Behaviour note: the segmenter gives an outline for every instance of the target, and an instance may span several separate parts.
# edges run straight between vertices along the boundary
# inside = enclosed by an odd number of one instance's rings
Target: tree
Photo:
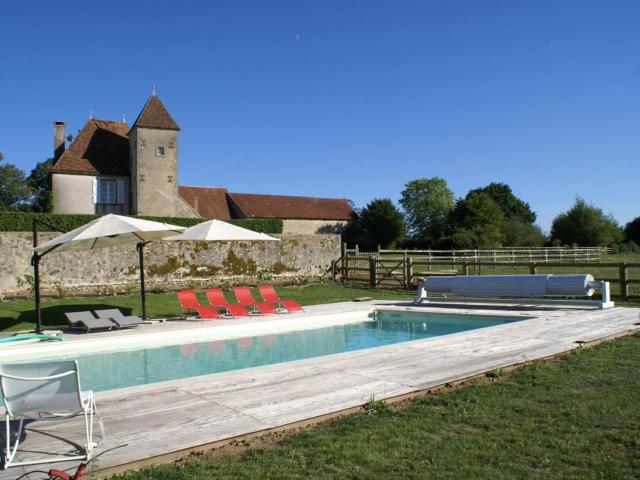
[[[404,233],[404,223],[402,214],[394,205],[390,199],[373,199],[366,207],[359,211],[354,211],[352,218],[343,232],[343,237],[346,242],[352,245],[357,244],[366,249],[374,249],[379,245],[384,248],[392,247]]]
[[[36,212],[50,212],[52,209],[52,194],[49,181],[49,174],[54,162],[54,158],[50,158],[42,162],[39,162],[31,172],[27,180],[27,182],[32,192],[30,201],[32,210]]]
[[[504,246],[515,247],[540,247],[544,246],[546,239],[545,235],[539,226],[522,222],[515,220],[506,220],[502,223],[501,229],[505,237]]]
[[[438,177],[415,179],[405,184],[405,188],[401,193],[400,203],[404,209],[408,232],[417,239],[427,240],[428,244],[434,244],[439,240],[443,233],[448,215],[454,207],[455,203],[454,195],[448,187],[446,180]]]
[[[640,245],[640,217],[637,217],[625,225],[624,232],[625,236],[625,240],[629,242],[633,242],[636,244]]]
[[[440,245],[455,248],[493,248],[501,246],[504,241],[504,234],[500,228],[504,220],[504,215],[501,209],[487,193],[476,190],[471,190],[464,199],[458,200],[448,219],[449,234]]]
[[[484,187],[472,190],[468,193],[477,192],[485,192],[495,202],[502,211],[506,220],[516,220],[523,223],[530,224],[535,223],[537,216],[528,204],[514,195],[509,185],[502,183],[493,182]]]
[[[26,182],[25,173],[14,165],[9,163],[4,164],[0,164],[0,210],[16,210],[24,207],[29,198],[30,192]],[[0,162],[4,159],[0,152]]]
[[[623,238],[622,230],[614,218],[610,215],[605,215],[601,209],[589,204],[579,196],[572,207],[566,212],[560,214],[552,221],[551,240],[557,243],[568,245],[589,246],[612,245],[621,242]]]

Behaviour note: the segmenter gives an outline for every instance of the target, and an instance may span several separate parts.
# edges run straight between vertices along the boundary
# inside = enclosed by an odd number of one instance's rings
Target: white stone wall
[[[53,210],[55,213],[68,214],[95,214],[95,208],[93,198],[94,194],[93,190],[96,177],[87,175],[52,174]]]
[[[341,233],[346,225],[347,221],[325,220],[313,220],[291,219],[283,220],[283,234],[310,234]]]
[[[340,235],[273,235],[281,238],[281,242],[152,242],[145,249],[145,271],[148,288],[169,289],[194,285],[213,286],[225,283],[248,283],[285,281],[290,282],[303,278],[323,278],[328,276],[331,262],[340,256]],[[67,253],[51,252],[43,257],[40,264],[42,294],[63,296],[83,293],[117,293],[137,290],[139,278],[138,258],[134,245]],[[0,297],[29,294],[33,272],[30,262],[32,251],[32,235],[26,232],[0,232]],[[40,243],[59,235],[46,231],[39,236]]]

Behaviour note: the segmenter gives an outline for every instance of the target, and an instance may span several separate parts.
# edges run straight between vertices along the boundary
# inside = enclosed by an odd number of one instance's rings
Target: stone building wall
[[[145,247],[145,269],[147,290],[174,288],[262,282],[293,282],[308,278],[319,279],[327,277],[331,262],[340,256],[340,235],[280,235],[281,242],[153,242]],[[138,256],[134,245],[68,253],[51,252],[43,257],[40,264],[42,291],[44,295],[107,294],[139,290]],[[30,263],[32,239],[29,232],[1,232],[0,237],[0,297],[26,295],[30,292],[33,271]],[[55,237],[56,233],[41,233],[40,243]]]

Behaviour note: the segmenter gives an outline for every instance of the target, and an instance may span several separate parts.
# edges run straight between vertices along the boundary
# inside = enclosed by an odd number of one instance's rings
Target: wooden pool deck
[[[229,442],[319,420],[350,411],[363,405],[373,398],[380,400],[406,396],[495,369],[555,355],[577,348],[582,344],[622,335],[640,329],[640,309],[616,308],[605,310],[529,310],[519,307],[516,313],[536,317],[528,320],[444,336],[284,363],[97,393],[97,402],[107,433],[97,452],[108,451],[99,458],[99,476],[183,457],[194,451],[206,450]],[[79,419],[50,423],[39,421],[28,424],[22,446],[32,458],[42,452],[64,452],[65,445],[59,438],[82,439],[83,422]],[[310,309],[309,316],[319,311],[340,312],[351,309],[369,310],[373,305],[384,305],[404,310],[409,304],[382,302],[370,302],[365,304],[344,303]],[[35,466],[0,471],[0,479],[16,478],[26,472],[43,468]],[[505,314],[504,306],[493,310],[468,308],[460,309],[447,308],[445,311],[487,314]],[[417,308],[442,312],[445,308],[422,306]],[[71,468],[75,463],[62,463],[58,467]],[[45,478],[33,474],[30,479]]]

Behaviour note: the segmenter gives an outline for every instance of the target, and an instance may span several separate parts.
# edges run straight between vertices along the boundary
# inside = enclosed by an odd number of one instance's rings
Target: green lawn
[[[122,475],[118,478],[129,480],[158,479],[306,478],[319,479],[417,478],[452,479],[623,479],[640,478],[640,374],[640,334],[575,352],[550,365],[537,362],[508,374],[493,372],[486,382],[475,382],[460,389],[427,396],[405,409],[397,411],[381,403],[362,413],[321,425],[290,437],[271,447],[250,449],[241,453],[229,453],[215,457],[197,457],[180,464],[164,465]]]
[[[67,325],[63,312],[112,308],[120,308],[125,314],[141,315],[140,295],[133,295],[89,297],[73,297],[46,299],[42,302],[43,322],[46,327],[55,328]],[[412,298],[416,293],[402,290],[375,290],[367,288],[345,286],[329,283],[321,283],[299,286],[276,287],[278,292],[283,298],[294,298],[304,305],[336,302],[364,296],[370,296],[380,299]],[[34,300],[13,300],[0,302],[0,330],[10,331],[34,328]],[[180,315],[180,309],[175,293],[147,293],[147,312],[152,317],[168,317]],[[232,292],[225,291],[228,301],[235,302]],[[202,304],[208,303],[200,291]],[[255,290],[254,297],[260,298]]]

